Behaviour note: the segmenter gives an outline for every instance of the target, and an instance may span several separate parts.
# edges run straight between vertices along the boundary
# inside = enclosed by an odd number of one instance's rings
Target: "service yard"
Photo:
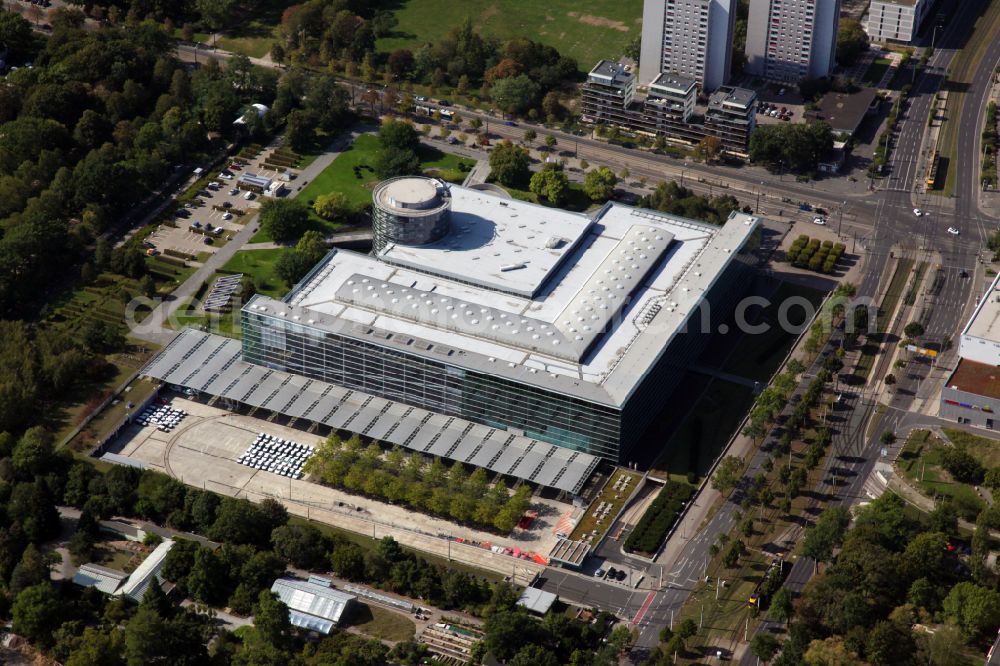
[[[379,537],[390,534],[400,542],[422,550],[515,577],[523,583],[543,568],[536,563],[491,551],[483,543],[521,549],[547,555],[556,540],[554,522],[569,505],[535,497],[531,507],[540,514],[528,529],[517,529],[509,536],[501,536],[467,527],[445,520],[323,486],[304,479],[299,480],[243,465],[237,461],[262,433],[312,447],[324,441],[320,436],[274,422],[232,412],[176,395],[167,403],[188,413],[184,420],[168,432],[134,423],[123,430],[112,450],[192,485],[225,495],[243,497],[256,501],[269,497],[281,500],[292,513],[357,533]]]

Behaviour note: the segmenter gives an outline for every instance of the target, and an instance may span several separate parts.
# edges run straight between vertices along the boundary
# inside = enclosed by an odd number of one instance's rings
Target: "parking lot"
[[[247,415],[235,413],[176,395],[166,403],[172,409],[182,410],[187,416],[168,433],[151,423],[144,426],[134,423],[125,428],[110,449],[192,485],[230,496],[247,497],[258,501],[264,497],[275,497],[286,503],[291,512],[312,517],[348,529],[370,534],[374,519],[387,534],[393,526],[411,533],[395,535],[410,541],[423,535],[452,535],[467,541],[484,542],[547,554],[556,541],[551,521],[556,514],[554,500],[533,498],[533,506],[541,515],[529,529],[517,529],[509,536],[503,537],[409,510],[404,507],[369,499],[271,471],[247,465],[246,452],[266,436],[306,447],[318,447],[324,439],[318,435]],[[500,571],[509,574],[513,563],[526,567],[522,560],[476,547],[476,557],[484,563],[497,562]],[[433,549],[447,549],[447,542],[436,539],[423,544]]]
[[[161,224],[155,232],[146,238],[157,252],[169,250],[195,256],[204,252],[213,253],[258,212],[265,195],[237,189],[237,180],[241,174],[255,174],[281,183],[281,173],[262,166],[272,151],[266,150],[250,161],[235,158],[218,169],[211,172],[211,179],[208,186],[200,191],[194,199],[177,210],[173,220],[175,226]],[[291,183],[286,183],[285,196],[290,191]]]

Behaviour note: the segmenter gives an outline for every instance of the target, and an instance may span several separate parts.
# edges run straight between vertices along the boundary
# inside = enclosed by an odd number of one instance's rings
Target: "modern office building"
[[[793,84],[805,77],[819,78],[829,75],[835,67],[836,46],[839,18],[840,0],[750,0],[746,45],[747,64],[744,71],[771,80]]]
[[[639,83],[643,86],[650,84],[661,72],[695,79],[703,92],[711,92],[728,81],[732,52],[733,35],[736,13],[736,0],[645,0],[644,5],[641,41]]]
[[[960,361],[943,388],[939,408],[939,416],[960,423],[992,429],[997,428],[1000,411],[1000,276],[997,276],[981,300],[961,334],[959,350]]]
[[[932,0],[872,0],[869,9],[867,20],[864,25],[867,33],[872,41],[884,43],[892,41],[897,42],[910,43],[916,38],[924,19],[929,12],[933,4]]]
[[[713,135],[719,137],[724,148],[737,152],[748,145],[750,136],[756,126],[756,94],[753,90],[723,86],[710,95],[704,122],[706,135]]]
[[[391,199],[397,230],[375,229],[377,251],[369,255],[343,250],[333,251],[282,300],[257,295],[242,309],[242,343],[192,331],[147,366],[146,374],[185,388],[362,435],[415,450],[473,464],[573,493],[578,492],[599,457],[623,463],[651,419],[657,414],[719,320],[730,315],[752,260],[748,245],[759,224],[756,217],[734,212],[725,225],[716,226],[611,202],[591,216],[531,204],[418,176],[380,183],[374,194],[375,215]],[[447,204],[447,235],[406,234],[409,223],[428,230],[424,213]]]

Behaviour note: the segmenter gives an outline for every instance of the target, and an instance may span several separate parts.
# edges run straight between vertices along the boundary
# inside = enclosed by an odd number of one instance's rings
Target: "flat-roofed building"
[[[721,141],[724,148],[731,152],[743,153],[747,151],[751,134],[756,126],[756,92],[747,89],[724,86],[717,90],[710,96],[705,117],[705,133],[709,136],[717,136]]]
[[[237,184],[238,189],[247,191],[251,191],[259,194],[264,193],[272,187],[272,179],[264,176],[260,176],[252,173],[243,173],[238,177]]]
[[[635,444],[714,330],[710,322],[730,314],[753,261],[748,245],[760,222],[756,217],[734,212],[721,227],[611,202],[591,216],[550,208],[419,177],[409,177],[411,190],[447,189],[448,227],[444,236],[399,234],[372,255],[334,249],[282,300],[257,295],[242,309],[242,342],[193,331],[164,350],[144,371],[169,383],[387,442],[577,494],[600,457],[626,463]]]
[[[934,3],[930,0],[872,0],[864,27],[871,40],[877,42],[896,42],[911,43],[917,36],[921,26],[931,7]]]
[[[942,391],[939,415],[943,418],[966,424],[993,429],[998,425],[997,420],[1000,413],[1000,276],[997,276],[983,296],[961,334],[959,346],[960,362],[946,382]]]
[[[634,112],[631,108],[636,94],[636,79],[630,70],[622,63],[609,60],[600,60],[591,71],[581,89],[581,107],[583,115],[588,117],[590,122],[608,122],[627,126],[633,122]]]

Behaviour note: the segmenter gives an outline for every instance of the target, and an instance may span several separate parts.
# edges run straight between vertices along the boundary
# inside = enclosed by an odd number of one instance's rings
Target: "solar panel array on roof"
[[[187,328],[143,370],[143,374],[181,387],[224,397],[251,406],[264,408],[290,416],[354,431],[391,444],[486,468],[491,471],[577,494],[598,464],[599,458],[455,417],[432,412],[319,381],[246,363],[240,360],[241,348],[239,341]],[[211,355],[212,363],[204,362]]]

